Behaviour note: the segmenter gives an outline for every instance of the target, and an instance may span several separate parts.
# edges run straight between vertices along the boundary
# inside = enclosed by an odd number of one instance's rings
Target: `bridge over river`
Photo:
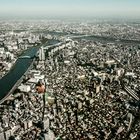
[[[12,93],[21,82],[23,78],[23,77],[26,73],[30,67],[39,49],[39,47],[32,47],[24,52],[18,59],[13,67],[8,74],[1,79],[0,80],[0,103],[2,103],[7,96]],[[110,42],[121,43],[136,44],[140,44],[140,41],[128,40],[122,40],[116,41],[115,39],[111,38],[104,37],[92,35],[77,35],[75,36],[69,36],[70,39],[85,39],[90,40]],[[53,40],[49,40],[47,43],[43,44],[45,50],[49,51],[55,47],[56,46],[60,44],[61,43],[57,40],[51,39]],[[139,100],[139,98],[134,95],[129,89],[125,87],[125,90],[130,93],[131,93],[131,96],[137,100]],[[48,46],[48,50],[47,48]]]
[[[19,84],[21,83],[24,76],[28,71],[32,65],[33,62],[39,50],[40,46],[36,46],[31,48],[30,48],[23,53],[17,60],[13,67],[12,68],[5,76],[0,79],[0,104],[3,103],[6,98],[11,94],[12,94]],[[48,45],[52,45],[58,43],[58,41],[51,39],[53,40],[46,42],[48,43],[45,43],[46,48],[47,46]]]

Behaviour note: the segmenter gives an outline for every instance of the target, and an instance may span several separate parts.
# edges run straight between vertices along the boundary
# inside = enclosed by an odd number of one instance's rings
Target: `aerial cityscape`
[[[140,140],[140,47],[140,2],[135,0],[135,3],[130,0],[120,0],[116,1],[112,0],[61,0],[47,0],[49,1],[41,0],[0,0],[0,93],[0,140]]]

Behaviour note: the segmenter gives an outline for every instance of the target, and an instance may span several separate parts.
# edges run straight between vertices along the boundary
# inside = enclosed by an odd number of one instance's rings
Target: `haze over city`
[[[110,17],[113,18],[138,18],[140,17],[139,12],[140,14],[140,1],[138,0],[132,1],[134,0],[0,0],[0,17],[3,18],[11,18],[15,17],[20,18],[59,18],[59,17],[64,18],[78,18],[82,17],[87,18],[85,17],[93,18],[91,17],[106,18]]]

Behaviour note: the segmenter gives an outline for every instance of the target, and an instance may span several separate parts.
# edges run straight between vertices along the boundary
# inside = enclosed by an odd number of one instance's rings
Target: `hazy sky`
[[[140,0],[0,0],[0,17],[8,16],[12,16],[24,17],[28,16],[39,17],[115,17],[121,17],[140,18]]]

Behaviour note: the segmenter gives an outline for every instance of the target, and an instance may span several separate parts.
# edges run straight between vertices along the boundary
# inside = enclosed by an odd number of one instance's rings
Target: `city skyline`
[[[139,0],[135,0],[135,3],[131,0],[116,0],[118,1],[112,0],[58,0],[10,0],[0,0],[0,17],[21,17],[19,18],[26,17],[32,17],[36,18],[41,17],[41,18],[45,17],[54,18],[58,17],[71,18],[90,17],[95,17],[104,18],[108,17],[119,18],[140,18],[139,14],[140,12],[139,5],[140,7],[140,2]]]
[[[140,14],[140,0],[47,0],[0,0],[0,140],[136,140],[140,139],[140,121],[139,117],[140,109]]]

